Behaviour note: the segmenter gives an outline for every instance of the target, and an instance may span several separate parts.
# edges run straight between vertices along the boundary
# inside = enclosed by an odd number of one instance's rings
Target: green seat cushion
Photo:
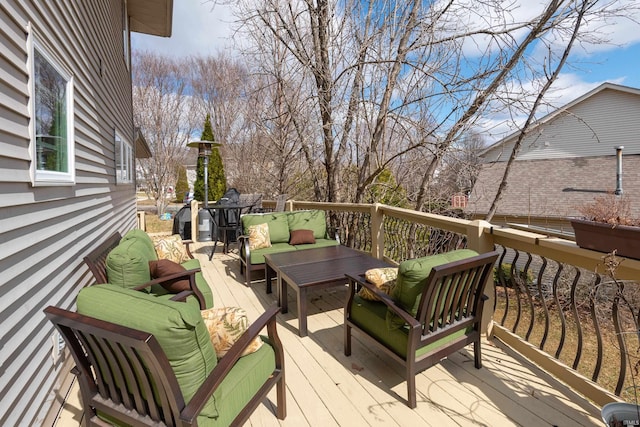
[[[288,243],[274,243],[271,247],[267,248],[263,248],[251,251],[250,260],[252,265],[264,264],[265,262],[264,255],[269,254],[287,252],[296,250],[296,246],[289,245]]]
[[[164,351],[174,372],[186,402],[188,402],[207,376],[216,367],[217,359],[208,332],[198,308],[192,304],[170,301],[151,295],[109,284],[103,284],[83,288],[78,295],[77,302],[78,313],[153,334]],[[206,403],[203,414],[208,417],[218,417],[218,411],[214,397]]]
[[[267,223],[269,228],[269,235],[271,243],[288,243],[290,237],[289,228],[287,220],[287,214],[283,212],[277,212],[275,213],[253,214],[246,214],[241,217],[243,228],[243,234],[248,235],[249,231],[248,228],[253,225],[257,225]]]
[[[321,210],[303,210],[299,211],[287,212],[287,217],[289,230],[300,230],[298,229],[312,230],[315,239],[322,239],[326,238],[326,222],[325,211]]]
[[[326,239],[322,238],[324,239],[316,239],[315,243],[311,244],[306,244],[296,245],[295,248],[296,250],[300,250],[318,248],[333,246],[335,246],[339,245],[339,242],[333,239]]]
[[[214,303],[212,290],[207,282],[204,277],[202,271],[195,273],[196,285],[205,298],[206,308],[214,308]],[[184,268],[188,270],[202,267],[198,259],[191,259],[181,264]]]
[[[362,299],[359,295],[356,294],[352,303],[350,319],[362,329],[399,356],[406,360],[407,356],[408,332],[408,326],[389,329],[386,322],[387,312],[387,308],[385,304],[381,302]],[[416,349],[416,358],[421,357],[459,338],[472,331],[474,327],[470,327],[466,330],[461,330],[446,336],[426,346]]]
[[[440,254],[407,260],[400,263],[395,287],[391,295],[398,305],[403,308],[415,318],[420,301],[420,297],[432,268],[439,265],[472,257],[479,254],[471,249],[461,249]],[[392,312],[389,312],[387,318],[389,328],[397,328],[402,326],[404,322]]]
[[[269,378],[275,369],[275,352],[267,339],[263,337],[264,344],[255,352],[240,358],[223,381],[219,389],[214,393],[213,397],[219,410],[219,415],[217,419],[206,416],[198,416],[198,426],[228,426],[261,387]]]
[[[158,259],[152,245],[150,251],[148,245],[145,239],[137,238],[129,238],[122,241],[108,254],[105,262],[108,281],[112,284],[125,288],[132,288],[147,282],[151,280],[149,265],[149,261]]]

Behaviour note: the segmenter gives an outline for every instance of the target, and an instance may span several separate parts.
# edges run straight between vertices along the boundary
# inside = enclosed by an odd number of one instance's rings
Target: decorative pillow
[[[291,245],[308,244],[312,244],[316,243],[313,230],[300,229],[298,230],[292,230],[290,233],[290,237],[289,244]]]
[[[154,242],[156,253],[159,259],[168,259],[176,263],[180,264],[189,260],[190,258],[179,234],[160,238]]]
[[[221,308],[214,308],[201,311],[205,326],[207,327],[217,358],[221,359],[239,338],[248,328],[248,320],[245,312],[242,308],[234,307],[223,307]],[[260,337],[256,337],[243,352],[242,357],[256,351],[262,346],[262,341]]]
[[[269,228],[268,223],[262,223],[260,224],[252,225],[248,227],[249,242],[249,246],[250,250],[254,250],[263,248],[267,248],[272,246],[270,241]]]
[[[152,280],[173,274],[186,271],[186,269],[181,265],[167,259],[160,259],[156,261],[149,261],[149,267]],[[185,291],[190,289],[188,278],[180,278],[161,283],[161,286],[167,290],[168,292],[176,294],[182,291]]]
[[[386,268],[378,268],[367,270],[365,273],[365,277],[367,281],[375,285],[379,290],[390,296],[396,284],[396,280],[398,273],[398,267],[388,267]],[[361,298],[373,301],[380,300],[374,293],[363,287],[358,293]]]

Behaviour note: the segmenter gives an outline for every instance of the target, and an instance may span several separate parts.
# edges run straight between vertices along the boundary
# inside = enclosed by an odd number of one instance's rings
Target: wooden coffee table
[[[372,268],[393,266],[389,263],[362,252],[340,245],[323,248],[312,249],[265,255],[267,289],[270,289],[271,279],[277,274],[277,284],[278,300],[282,313],[288,312],[287,285],[296,292],[297,307],[299,323],[299,336],[307,336],[307,292],[311,289],[323,289],[347,284],[345,274],[359,275]]]

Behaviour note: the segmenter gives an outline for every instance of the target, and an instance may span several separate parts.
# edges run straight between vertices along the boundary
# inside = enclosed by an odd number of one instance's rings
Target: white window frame
[[[30,143],[31,167],[30,172],[33,186],[44,186],[71,185],[75,184],[75,155],[74,132],[74,107],[73,100],[74,86],[73,75],[53,56],[48,48],[30,31],[28,37],[30,65],[30,112],[31,116],[30,125],[31,139]],[[52,171],[39,167],[39,162],[43,162],[38,152],[38,139],[42,135],[38,135],[36,111],[36,79],[35,59],[36,51],[62,78],[65,83],[65,92],[64,97],[65,101],[66,127],[66,171]]]
[[[134,176],[133,178],[134,168],[133,170],[134,158],[133,147],[116,131],[114,134],[115,156],[116,184],[130,184],[134,182]]]
[[[122,9],[123,31],[123,51],[124,59],[127,69],[130,70],[130,32],[129,25],[128,4],[127,0],[122,0]]]

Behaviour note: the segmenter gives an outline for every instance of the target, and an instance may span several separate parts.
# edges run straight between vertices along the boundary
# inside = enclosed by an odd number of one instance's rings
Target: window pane
[[[67,117],[67,81],[42,55],[36,48],[34,54],[35,105],[36,149],[36,166],[37,170],[61,172],[69,172],[68,161]]]

